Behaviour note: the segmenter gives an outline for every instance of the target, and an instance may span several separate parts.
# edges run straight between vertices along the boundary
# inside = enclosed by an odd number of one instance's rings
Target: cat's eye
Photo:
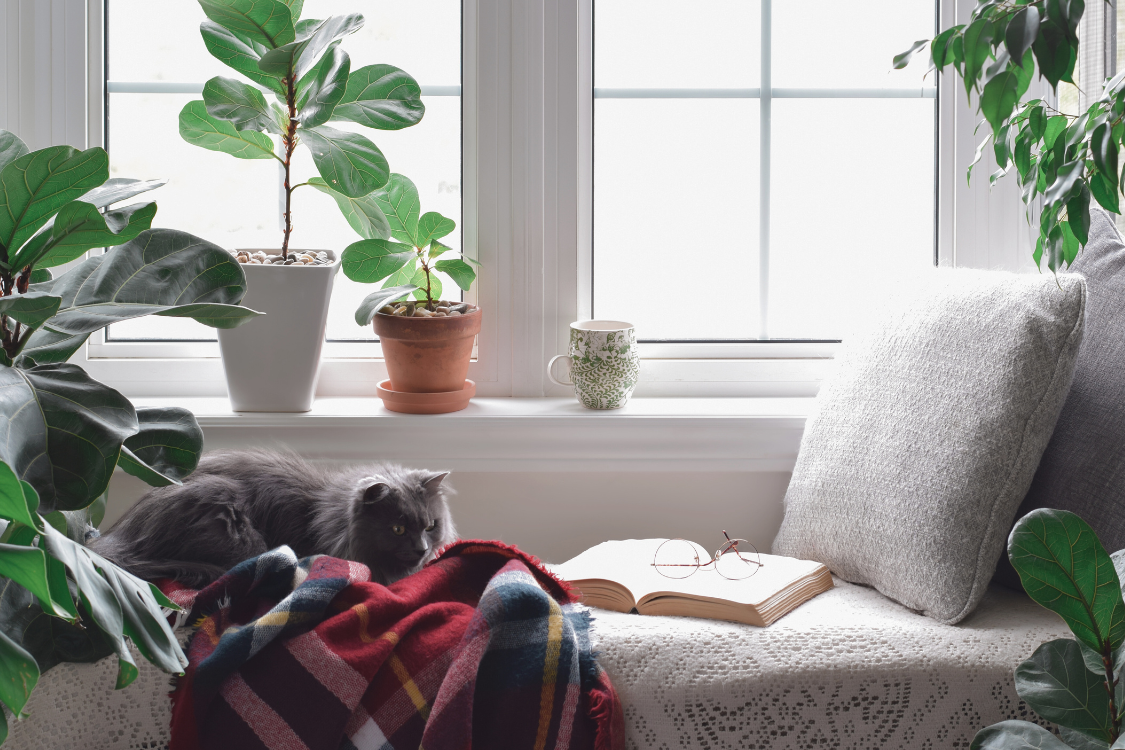
[[[429,525],[425,527],[425,531],[429,532],[432,531],[436,528],[437,524],[437,520],[433,520]]]
[[[396,535],[400,536],[404,534],[406,530],[404,525],[397,524],[392,526],[392,532]]]

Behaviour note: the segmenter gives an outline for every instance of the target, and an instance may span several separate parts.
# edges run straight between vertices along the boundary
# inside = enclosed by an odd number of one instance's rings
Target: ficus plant
[[[1121,681],[1125,660],[1125,603],[1120,582],[1125,573],[1125,550],[1109,556],[1092,529],[1077,514],[1041,508],[1019,520],[1009,537],[1008,554],[1030,598],[1059,615],[1073,632],[1074,639],[1058,639],[1043,644],[1015,672],[1015,688],[1021,699],[1042,718],[1059,726],[1061,738],[1040,725],[1023,721],[1004,721],[979,731],[971,746],[972,750],[1067,750],[1117,750],[1125,747],[1125,686]]]
[[[398,130],[418,123],[425,112],[419,85],[409,74],[391,65],[370,65],[352,71],[349,55],[340,47],[341,39],[362,27],[365,18],[357,12],[321,20],[301,19],[304,0],[198,0],[208,19],[199,28],[209,52],[249,80],[251,84],[219,75],[205,84],[201,101],[188,102],[179,115],[179,132],[189,143],[244,159],[275,159],[282,165],[285,207],[282,252],[288,251],[292,228],[292,193],[299,187],[315,184],[335,198],[347,216],[355,201],[386,185],[390,175],[388,163],[380,149],[364,135],[329,127],[332,121],[344,121],[379,130]],[[296,147],[307,145],[321,181],[293,184],[291,170]],[[377,206],[364,207],[374,232],[385,231],[387,221],[379,217]]]
[[[442,283],[436,272],[447,274],[462,290],[468,291],[477,276],[471,264],[478,263],[439,241],[455,230],[456,222],[436,212],[420,213],[420,200],[416,185],[402,174],[392,174],[387,185],[359,201],[352,212],[344,210],[349,223],[364,239],[348,246],[342,254],[342,270],[348,278],[361,283],[383,282],[381,290],[370,295],[362,301],[355,314],[356,322],[362,326],[369,325],[377,311],[386,304],[411,294],[432,309],[442,294]],[[369,215],[364,207],[374,206],[387,222],[387,230],[392,239],[383,239],[370,225]],[[462,257],[447,257],[451,253]]]
[[[1030,219],[1040,203],[1034,259],[1056,272],[1070,264],[1088,240],[1091,200],[1117,215],[1123,188],[1118,155],[1125,133],[1125,72],[1106,82],[1084,82],[1088,93],[1103,92],[1086,111],[1077,115],[1061,112],[1043,97],[1023,101],[1036,70],[1056,92],[1059,82],[1072,82],[1078,55],[1078,28],[1085,9],[1084,0],[980,0],[966,24],[945,29],[931,40],[920,40],[894,59],[894,68],[904,68],[915,54],[927,46],[933,67],[939,74],[950,67],[958,74],[988,129],[976,153],[975,165],[990,143],[999,169],[989,178],[992,183],[1014,169]]]
[[[177,484],[196,467],[202,447],[203,434],[191,412],[178,408],[135,409],[123,394],[93,379],[69,360],[93,333],[112,323],[147,315],[191,318],[214,328],[234,328],[258,314],[238,305],[245,292],[245,275],[236,260],[224,249],[181,231],[150,228],[157,204],[147,201],[116,209],[112,205],[162,185],[163,181],[109,180],[107,152],[56,146],[33,152],[14,134],[0,130],[0,418],[4,435],[0,449],[0,702],[18,718],[42,671],[64,661],[93,661],[116,652],[119,662],[117,687],[128,685],[138,673],[126,639],[147,659],[168,672],[180,672],[186,662],[160,608],[175,608],[154,586],[135,578],[86,548],[83,543],[102,517],[111,474],[118,467],[154,486]],[[7,718],[0,710],[0,742],[7,734]],[[93,248],[109,248],[105,253],[78,260]],[[52,270],[66,264],[72,267],[55,277]]]

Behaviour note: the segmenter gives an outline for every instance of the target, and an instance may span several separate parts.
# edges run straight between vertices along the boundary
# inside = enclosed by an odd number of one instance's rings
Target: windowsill
[[[812,408],[812,398],[635,398],[622,410],[596,411],[583,408],[572,398],[475,398],[464,411],[441,415],[405,415],[387,411],[378,398],[321,398],[308,413],[234,413],[225,398],[144,398],[133,399],[137,406],[176,405],[191,409],[204,429],[207,449],[285,446],[310,457],[345,460],[425,461],[428,465],[458,471],[790,471],[794,465],[805,421]]]

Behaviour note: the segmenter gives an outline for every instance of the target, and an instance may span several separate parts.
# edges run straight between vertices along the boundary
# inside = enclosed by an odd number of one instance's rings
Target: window
[[[205,81],[216,75],[242,78],[208,53],[197,30],[205,16],[196,2],[156,2],[152,0],[106,0],[106,141],[113,177],[167,178],[170,182],[152,195],[160,207],[154,225],[185,230],[228,248],[281,247],[280,166],[272,160],[248,161],[189,145],[178,134],[178,112],[188,101],[199,98]],[[461,248],[461,0],[427,0],[371,6],[351,0],[308,0],[302,16],[316,19],[366,9],[365,27],[342,42],[355,68],[383,62],[405,69],[421,84],[426,112],[421,124],[399,131],[374,131],[345,123],[332,123],[335,128],[360,130],[385,153],[392,171],[408,175],[419,188],[423,210],[438,211],[459,223],[450,243]],[[294,229],[290,247],[340,250],[359,239],[329,197],[310,188],[294,192]],[[373,356],[374,348],[354,345],[373,341],[373,331],[355,325],[354,309],[376,286],[353,283],[341,273],[336,277],[327,330],[327,356]],[[189,320],[145,318],[111,326],[105,342],[214,342],[214,331]],[[298,148],[294,175],[298,183],[317,174],[307,150]],[[192,346],[162,347],[160,351],[192,356],[205,350]],[[205,351],[217,357],[217,347]]]
[[[849,317],[898,275],[936,263],[936,88],[923,63],[891,72],[891,58],[914,40],[934,35],[938,8],[933,0],[873,0],[859,6],[834,0],[774,3],[770,0],[593,0],[593,255],[588,286],[593,317],[635,322],[640,340],[671,342],[744,342],[839,339]]]

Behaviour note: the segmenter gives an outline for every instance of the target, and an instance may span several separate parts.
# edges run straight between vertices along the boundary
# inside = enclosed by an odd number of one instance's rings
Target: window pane
[[[754,99],[599,99],[595,101],[594,314],[597,318],[625,320],[636,324],[640,339],[744,339],[758,336],[759,103]]]
[[[693,87],[733,88],[758,87],[760,78],[759,24],[761,12],[759,0],[710,0],[688,3],[677,0],[594,0],[596,42],[594,67],[597,87],[620,87],[669,88]]]
[[[934,101],[926,99],[892,100],[775,100],[773,110],[769,329],[771,338],[840,338],[855,315],[906,272],[933,265],[934,191]]]
[[[922,80],[929,66],[921,58],[899,72],[892,70],[892,58],[908,48],[913,41],[932,37],[935,33],[936,9],[933,0],[866,0],[861,4],[836,0],[803,0],[799,3],[785,0],[772,3],[773,24],[772,47],[773,54],[772,81],[774,87],[829,88],[905,88],[935,85],[933,74]]]
[[[108,145],[113,177],[165,177],[171,182],[152,195],[160,207],[154,225],[185,230],[228,248],[281,247],[281,175],[277,162],[242,160],[189,145],[178,135],[178,114],[183,105],[199,95],[114,93],[108,96]],[[108,0],[108,78],[112,81],[184,81],[200,83],[215,75],[240,77],[209,55],[197,30],[204,17],[197,3],[144,0]],[[417,0],[399,5],[380,4],[375,13],[366,8],[364,28],[344,41],[353,69],[375,63],[394,64],[409,72],[422,86],[459,87],[461,79],[461,0]],[[437,211],[457,222],[458,230],[443,241],[461,250],[461,101],[459,96],[424,96],[427,113],[419,125],[399,131],[377,131],[346,123],[333,123],[333,127],[361,132],[382,149],[393,171],[406,175],[418,186],[423,211]],[[327,249],[338,251],[361,238],[348,226],[332,199],[308,187],[293,193],[294,226],[291,247]],[[353,315],[360,300],[379,287],[353,283],[340,273],[336,279],[327,332],[328,339],[371,341],[374,331],[356,325]],[[111,339],[215,339],[214,331],[188,320],[146,318],[112,326]],[[355,3],[342,0],[306,0],[303,16],[316,19],[356,11]],[[292,180],[298,184],[317,174],[306,149],[297,149]],[[461,292],[445,278],[445,298],[456,299]],[[157,35],[145,32],[155,25],[183,33]]]

